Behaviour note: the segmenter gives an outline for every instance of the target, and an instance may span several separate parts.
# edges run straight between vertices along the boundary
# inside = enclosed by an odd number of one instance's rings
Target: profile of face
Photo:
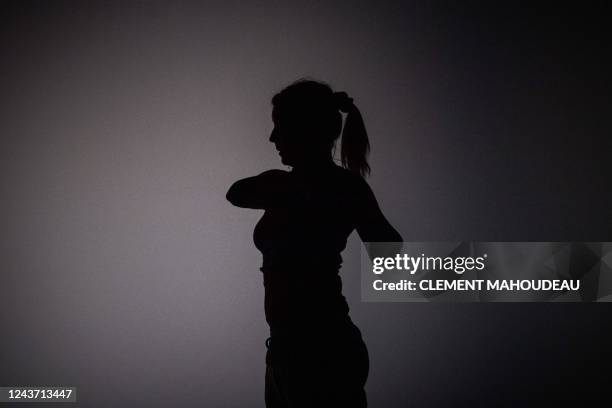
[[[325,136],[326,132],[322,130],[327,128],[324,122],[322,127],[320,119],[316,114],[308,116],[302,114],[284,110],[274,108],[272,115],[274,127],[270,135],[269,140],[275,147],[278,152],[283,164],[294,167],[310,163],[325,161],[331,159],[331,149],[334,141]]]
[[[309,149],[304,136],[297,125],[295,120],[293,120],[287,115],[280,115],[277,109],[274,109],[272,115],[274,126],[270,136],[269,141],[273,143],[281,159],[282,163],[288,166],[294,166],[305,161]]]

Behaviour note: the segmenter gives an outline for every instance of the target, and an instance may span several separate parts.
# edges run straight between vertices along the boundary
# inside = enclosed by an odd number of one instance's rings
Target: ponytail
[[[341,151],[341,160],[344,167],[356,173],[365,178],[370,172],[370,167],[367,161],[367,157],[370,150],[370,146],[366,129],[361,113],[353,103],[353,100],[344,92],[336,92],[334,94],[339,110],[347,114],[342,132]]]

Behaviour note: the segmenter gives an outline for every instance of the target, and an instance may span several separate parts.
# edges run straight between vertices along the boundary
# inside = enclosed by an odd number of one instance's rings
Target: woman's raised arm
[[[282,193],[286,178],[288,172],[276,169],[266,171],[256,176],[243,179],[237,181],[231,186],[226,195],[227,200],[232,204],[238,207],[256,209],[265,209],[275,202]]]

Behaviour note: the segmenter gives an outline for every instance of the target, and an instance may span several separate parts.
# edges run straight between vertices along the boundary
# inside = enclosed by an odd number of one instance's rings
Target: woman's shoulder
[[[364,194],[370,191],[370,188],[366,180],[360,175],[355,172],[339,166],[337,166],[337,173],[341,183],[345,188],[349,189],[352,195],[359,195]]]
[[[255,178],[263,182],[272,182],[286,179],[290,174],[290,172],[284,170],[276,169],[270,169],[258,174]]]
[[[283,176],[289,174],[289,172],[284,170],[278,169],[269,169],[271,170],[267,170],[259,174],[259,176]]]

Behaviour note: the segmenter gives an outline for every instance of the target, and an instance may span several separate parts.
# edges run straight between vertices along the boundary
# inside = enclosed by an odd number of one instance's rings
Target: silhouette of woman
[[[355,228],[363,242],[399,242],[403,239],[384,217],[371,190],[364,179],[370,169],[366,159],[369,149],[368,138],[360,112],[345,92],[335,92],[326,84],[309,80],[299,80],[272,97],[274,127],[269,140],[274,144],[284,164],[292,167],[292,171],[272,170],[235,182],[228,191],[227,200],[239,207],[266,210],[254,230],[254,243],[264,256],[262,270],[265,290],[265,315],[270,328],[270,337],[267,341],[265,398],[267,407],[365,407],[367,403],[364,388],[369,368],[369,356],[360,332],[348,315],[349,308],[342,294],[339,270],[342,260],[340,253],[345,248],[348,237]],[[342,132],[341,167],[335,164],[333,156],[334,145]],[[342,112],[347,114],[343,125]]]

